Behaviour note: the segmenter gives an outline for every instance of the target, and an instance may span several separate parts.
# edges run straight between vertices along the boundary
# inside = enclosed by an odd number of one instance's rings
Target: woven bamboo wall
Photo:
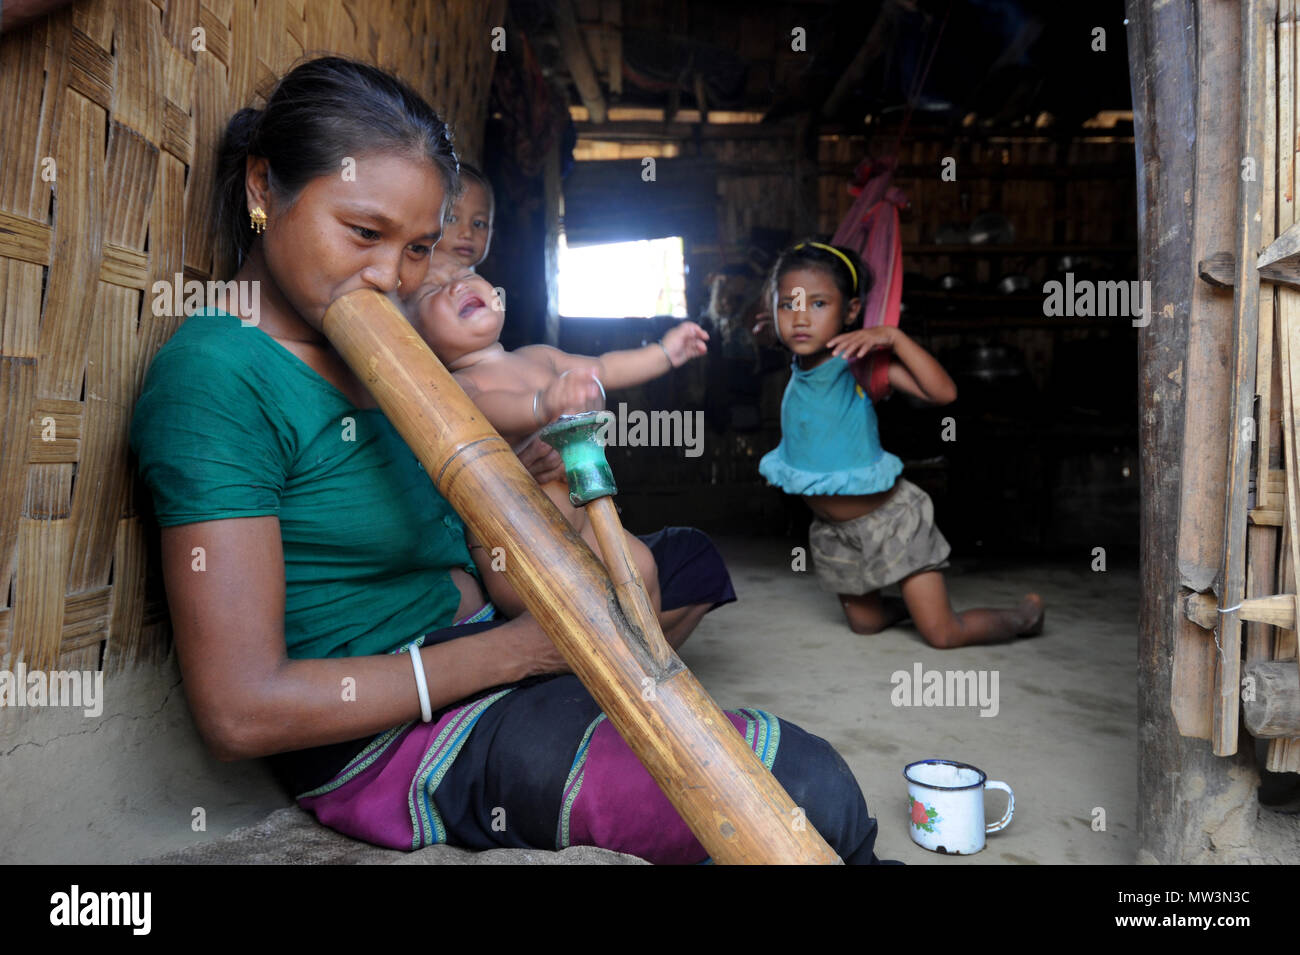
[[[453,125],[460,155],[478,159],[493,64],[490,30],[504,15],[505,0],[258,0],[78,0],[68,9],[0,38],[0,507],[0,669],[24,659],[29,668],[109,669],[166,656],[170,631],[145,526],[135,509],[136,477],[128,466],[127,439],[132,410],[150,359],[176,328],[178,319],[151,315],[145,290],[179,272],[205,279],[214,269],[209,199],[218,139],[230,115],[268,90],[274,79],[304,55],[339,53],[378,64],[410,81]]]

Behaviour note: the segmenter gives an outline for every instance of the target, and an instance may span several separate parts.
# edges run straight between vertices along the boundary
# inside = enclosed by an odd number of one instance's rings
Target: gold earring
[[[402,283],[400,279],[398,279],[397,284],[397,288],[400,288]]]
[[[251,227],[255,233],[261,234],[265,231],[267,220],[267,216],[264,210],[260,206],[256,206],[250,213]]]

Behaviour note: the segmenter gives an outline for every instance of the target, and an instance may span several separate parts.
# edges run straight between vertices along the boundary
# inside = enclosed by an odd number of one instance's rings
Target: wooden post
[[[413,450],[436,485],[486,547],[505,547],[506,578],[713,859],[721,863],[835,863],[837,858],[686,667],[671,651],[665,656],[648,645],[644,631],[631,625],[605,568],[554,507],[512,452],[391,302],[372,290],[359,290],[337,299],[324,315],[323,332],[376,399],[384,413]]]
[[[1276,21],[1275,0],[1242,0],[1240,5],[1242,56],[1240,84],[1240,139],[1245,159],[1255,165],[1254,175],[1238,174],[1235,312],[1233,344],[1232,427],[1228,436],[1227,492],[1223,505],[1224,547],[1219,597],[1225,606],[1236,607],[1244,597],[1246,570],[1246,528],[1249,470],[1254,428],[1249,441],[1245,439],[1247,419],[1253,419],[1258,337],[1260,284],[1252,254],[1260,247],[1262,181],[1267,172],[1259,168],[1264,160],[1266,22]],[[1237,751],[1241,641],[1241,620],[1234,611],[1223,612],[1218,638],[1213,739],[1215,755],[1231,755]]]
[[[1200,217],[1202,198],[1229,190],[1227,204],[1218,204],[1218,214],[1232,217],[1240,155],[1222,170],[1198,168],[1188,144],[1197,142],[1198,121],[1210,109],[1235,111],[1239,72],[1235,38],[1241,23],[1236,7],[1211,0],[1174,0],[1160,5],[1127,0],[1128,38],[1137,155],[1141,276],[1151,282],[1152,321],[1140,331],[1141,585],[1139,664],[1139,861],[1176,864],[1200,861],[1230,861],[1221,853],[1216,855],[1207,833],[1220,844],[1250,845],[1254,813],[1247,811],[1255,797],[1256,778],[1249,748],[1230,758],[1215,757],[1205,742],[1181,736],[1171,708],[1173,659],[1180,641],[1207,641],[1207,635],[1180,612],[1180,504],[1185,507],[1180,480],[1187,417],[1215,413],[1202,404],[1197,376],[1188,372],[1189,341],[1195,268],[1192,196]],[[1201,507],[1214,507],[1224,490],[1202,483]]]
[[[1224,356],[1224,329],[1233,326],[1233,296],[1204,283],[1193,282],[1187,317],[1186,351],[1181,368],[1173,371],[1189,389],[1187,400],[1193,409],[1180,422],[1182,437],[1178,508],[1177,565],[1179,585],[1197,593],[1211,590],[1221,572],[1224,544],[1224,470],[1230,431],[1231,377]],[[1197,107],[1189,121],[1195,145],[1192,169],[1200,179],[1199,187],[1187,190],[1191,206],[1192,251],[1202,259],[1213,259],[1218,251],[1236,247],[1235,209],[1241,152],[1238,146],[1240,127],[1236,111],[1214,108],[1230,88],[1235,103],[1240,69],[1240,20],[1235,10],[1220,4],[1203,11],[1214,20],[1198,35],[1189,36],[1200,62],[1200,74],[1193,73],[1193,90],[1178,93]],[[1214,725],[1213,682],[1217,669],[1216,634],[1182,626],[1173,639],[1172,708],[1180,735],[1210,739]],[[1228,272],[1218,286],[1231,289],[1236,283],[1236,255],[1227,253]],[[1159,313],[1153,282],[1153,324],[1176,317]],[[1161,267],[1177,268],[1171,261]]]
[[[558,256],[561,227],[561,209],[563,197],[560,154],[561,143],[558,136],[544,160],[542,181],[544,230],[542,251],[544,288],[545,292],[544,342],[558,348],[560,337],[560,320],[558,304],[559,293],[558,284]]]

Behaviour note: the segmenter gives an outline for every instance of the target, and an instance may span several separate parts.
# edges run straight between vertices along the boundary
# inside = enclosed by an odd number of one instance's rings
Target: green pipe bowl
[[[563,460],[570,492],[570,500],[573,505],[581,506],[600,497],[616,495],[617,488],[605,456],[604,446],[598,436],[607,413],[591,411],[579,414],[562,416],[541,430],[540,435],[543,441],[558,451]]]

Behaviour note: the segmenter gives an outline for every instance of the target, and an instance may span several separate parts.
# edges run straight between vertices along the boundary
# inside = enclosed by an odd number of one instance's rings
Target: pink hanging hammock
[[[854,249],[869,269],[874,280],[863,307],[863,328],[899,324],[902,287],[902,253],[899,235],[899,210],[908,204],[907,196],[891,182],[897,162],[896,156],[880,159],[865,159],[856,167],[854,184],[849,189],[858,196],[832,239],[832,244]],[[888,370],[891,353],[884,349],[878,349],[851,362],[852,373],[874,403],[890,394]]]

